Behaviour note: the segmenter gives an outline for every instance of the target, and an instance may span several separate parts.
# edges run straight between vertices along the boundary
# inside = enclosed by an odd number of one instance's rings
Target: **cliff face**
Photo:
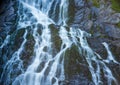
[[[16,11],[17,11],[16,5],[18,4],[14,1],[10,0],[3,0],[5,1],[2,0],[0,4],[0,46],[1,46],[5,39],[7,35],[8,35],[14,32],[16,28],[17,15]],[[5,54],[6,52],[9,56],[10,52],[10,48],[9,50],[8,47],[3,48],[5,49],[0,49],[0,68],[4,68],[3,67],[3,63],[4,65],[5,63],[8,59],[9,58],[6,58]],[[1,74],[2,69],[0,71],[0,76]]]
[[[102,58],[106,59],[107,55],[107,51],[106,53],[104,46],[102,44],[103,42],[107,42],[109,45],[112,52],[115,57],[115,59],[119,61],[120,63],[120,9],[120,5],[118,0],[107,0],[109,1],[103,0],[73,0],[75,1],[74,5],[73,5],[75,9],[74,10],[74,17],[71,26],[80,28],[81,29],[86,31],[92,35],[91,37],[87,39],[90,46],[95,52],[99,53]],[[116,76],[119,82],[120,77],[119,73],[120,71],[120,67],[117,65],[113,65],[111,60],[111,63],[109,64],[110,70],[111,68],[115,76]],[[79,80],[81,78],[79,85],[88,85],[88,82],[91,85],[92,85],[88,80],[90,80],[91,79],[87,76],[87,80],[82,79],[80,76],[73,76],[75,77],[70,80],[78,79]],[[86,67],[83,65],[77,64],[76,67],[77,67],[77,65],[80,67],[82,67],[83,73],[84,74],[85,74],[83,78],[87,75],[88,75],[89,75],[89,71],[87,74],[85,73],[88,71]],[[103,81],[106,82],[106,81],[107,80]],[[77,85],[77,83],[75,84]],[[72,85],[71,83],[70,85]],[[72,66],[71,67],[72,69]],[[84,82],[81,82],[82,81]]]
[[[98,0],[88,0],[79,2],[79,0],[75,0],[75,14],[74,19],[72,25],[73,26],[77,26],[86,31],[87,31],[87,32],[92,34],[92,37],[88,39],[89,42],[91,46],[95,51],[99,52],[103,51],[101,50],[102,48],[103,50],[101,42],[102,43],[103,42],[108,42],[111,47],[111,51],[112,50],[114,51],[113,53],[115,54],[116,58],[119,58],[119,54],[118,52],[120,51],[116,51],[114,50],[116,49],[114,48],[119,49],[120,45],[119,47],[120,33],[120,14],[118,10],[113,10],[118,8],[113,7],[113,3],[116,3],[111,0],[107,1],[103,0],[99,0],[98,2],[94,2]],[[120,4],[118,4],[119,5],[120,7]]]
[[[2,39],[0,44],[1,44],[7,34],[11,33],[15,30],[16,26],[15,28],[17,17],[17,12],[16,14],[17,10],[17,6],[16,8],[17,2],[15,1],[9,0],[5,0],[1,2],[0,9],[1,7],[0,12],[0,38]]]
[[[16,47],[17,47],[15,43],[14,45],[12,42],[7,45],[6,45],[10,40],[13,41],[13,40],[12,36],[8,41],[5,41],[7,35],[11,35],[16,29],[17,21],[18,20],[17,15],[17,1],[15,0],[2,0],[0,4],[0,47],[1,45],[0,50],[0,79],[3,72],[3,69],[8,60],[12,57],[11,56],[13,53]],[[0,81],[0,85],[3,85],[3,82],[5,81],[1,80]],[[5,44],[4,48],[1,48],[3,43],[5,43]]]
[[[103,42],[107,42],[108,43],[113,54],[118,62],[120,62],[120,11],[119,9],[120,5],[118,0],[108,0],[110,1],[102,0],[69,0],[70,2],[69,13],[70,19],[68,23],[70,23],[69,25],[72,27],[76,27],[86,31],[92,35],[91,37],[87,38],[88,42],[90,46],[95,52],[99,53],[102,57],[102,58],[106,59],[107,53],[103,45],[102,44]],[[14,32],[15,32],[17,22],[18,18],[17,13],[17,1],[15,0],[5,0],[5,1],[1,3],[0,8],[0,46],[4,41],[6,37],[6,35],[8,35]],[[92,81],[91,83],[91,79],[90,72],[88,72],[88,67],[75,61],[75,59],[71,57],[71,58],[67,60],[69,61],[68,63],[69,65],[72,61],[73,64],[68,67],[70,71],[65,71],[69,73],[65,74],[67,75],[69,74],[67,81],[64,82],[70,85],[94,85]],[[16,41],[17,45],[12,44],[8,45],[2,49],[0,49],[0,75],[3,71],[4,64],[10,59],[6,56],[11,56],[14,51],[19,45],[20,42],[17,42],[23,40],[20,37],[20,39]],[[108,65],[114,74],[114,75],[120,82],[120,67],[111,61],[109,65]],[[75,54],[73,53],[78,51],[76,49],[73,45],[72,49],[69,50],[67,56],[71,55]],[[19,34],[23,33],[22,32],[21,30]],[[32,38],[30,42],[34,41],[32,40]],[[78,57],[77,53],[76,56],[77,57]],[[26,53],[25,55],[28,53],[24,52]],[[78,60],[81,61],[81,59]]]

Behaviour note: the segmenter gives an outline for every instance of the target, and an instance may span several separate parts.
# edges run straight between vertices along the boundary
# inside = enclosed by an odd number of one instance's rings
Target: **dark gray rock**
[[[90,46],[93,50],[94,51],[98,53],[99,55],[100,53],[100,56],[104,59],[106,59],[107,55],[107,53],[103,45],[101,44],[104,42],[111,42],[107,39],[103,38],[90,38],[89,37],[88,42]]]
[[[76,9],[73,24],[71,26],[80,28],[81,29],[86,31],[92,35],[90,38],[87,38],[88,42],[90,46],[93,50],[94,51],[98,53],[104,59],[108,58],[107,57],[107,53],[105,48],[102,44],[103,42],[107,42],[109,44],[110,48],[110,49],[115,57],[115,58],[119,63],[120,61],[120,29],[116,27],[116,25],[119,21],[120,20],[119,18],[120,14],[118,13],[113,14],[113,13],[109,7],[105,6],[103,8],[99,8],[93,7],[89,2],[89,0],[87,4],[85,1],[81,0],[75,0],[75,4],[76,6],[75,11]],[[120,75],[116,75],[119,74],[120,70],[116,70],[119,69],[119,65],[111,64],[109,64],[113,66],[110,66],[108,65],[111,69],[113,71],[113,75],[118,79],[119,82],[120,76]],[[91,80],[86,81],[87,77],[83,76],[86,78],[84,80],[87,82],[85,83],[82,83],[82,79],[80,84],[76,83],[69,84],[72,85],[88,85],[90,84],[85,84]],[[78,79],[76,78],[72,78],[70,79],[74,81]],[[84,72],[79,72],[78,74],[82,73],[85,74]],[[75,63],[74,66],[76,66],[77,67]],[[104,77],[103,80],[104,81],[105,81]],[[85,72],[87,71],[85,70],[84,70]],[[75,76],[75,74],[72,75]],[[82,77],[81,74],[80,77]],[[80,81],[75,81],[78,82]],[[85,68],[84,66],[83,68]]]
[[[16,15],[16,13],[17,9],[16,11],[14,10],[15,4],[16,6],[15,2],[16,4],[15,0],[2,0],[2,2],[0,4],[0,47],[4,41],[4,40],[9,33],[10,35],[14,32],[16,28],[16,17],[15,19]],[[0,78],[3,71],[3,68],[6,63],[11,57],[12,53],[13,54],[15,50],[15,45],[12,44],[12,41],[11,41],[2,48],[0,48]],[[3,79],[2,77],[2,80],[0,81],[0,85],[8,85],[11,83],[9,82],[8,82],[9,84],[6,84],[4,83],[5,79],[5,74]],[[14,70],[13,73],[14,75]],[[14,7],[13,6],[14,4]]]
[[[69,82],[68,85],[96,85],[90,81],[85,77],[82,75],[74,75]]]
[[[64,63],[65,67],[65,73],[66,83],[68,83],[64,85],[94,85],[91,81],[91,74],[87,65],[87,64],[82,55],[80,55],[78,50],[77,46],[73,45],[72,47],[65,52],[65,57],[64,55],[65,61],[68,61]]]
[[[0,6],[1,10],[0,11],[0,36],[2,39],[3,41],[5,39],[6,35],[11,33],[17,28],[15,27],[16,23],[15,25],[16,21],[15,22],[16,18],[17,15],[16,14],[17,9],[15,12],[13,5],[14,5],[14,7],[17,2],[10,0],[5,0],[5,2],[4,0]]]
[[[16,14],[12,14],[12,15],[7,16],[5,21],[9,22],[10,21],[15,21]]]
[[[113,54],[115,56],[116,60],[120,62],[120,38],[119,40],[115,40],[111,42],[110,46]]]
[[[74,23],[78,23],[77,24],[81,22],[79,21],[82,21],[84,14],[83,12],[85,11],[82,9],[78,11],[75,13],[74,20],[73,24]]]
[[[5,20],[5,16],[3,15],[1,15],[0,18],[0,27],[2,25]]]
[[[49,26],[49,27],[51,31],[51,37],[53,44],[53,48],[57,48],[53,51],[59,52],[61,48],[62,41],[60,37],[59,36],[59,32],[60,26],[59,26],[52,24],[50,25]]]
[[[107,25],[106,23],[104,30],[105,30],[105,34],[109,37],[115,40],[116,39],[120,39],[120,29],[117,28],[113,25]]]
[[[80,9],[85,6],[85,0],[74,0],[75,2],[75,7],[78,9]]]

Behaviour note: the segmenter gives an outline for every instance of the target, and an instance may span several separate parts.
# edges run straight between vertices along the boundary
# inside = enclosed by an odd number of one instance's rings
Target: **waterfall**
[[[64,85],[64,82],[66,78],[65,75],[65,69],[68,69],[64,67],[65,63],[66,62],[64,58],[69,56],[65,56],[66,51],[68,50],[74,45],[78,48],[79,54],[80,56],[81,54],[84,58],[88,66],[90,73],[91,73],[92,81],[95,85],[103,85],[104,83],[102,80],[102,75],[104,75],[107,81],[107,85],[114,85],[112,84],[118,85],[118,83],[111,70],[107,65],[111,62],[115,63],[116,64],[120,64],[115,59],[110,50],[108,44],[104,42],[103,45],[107,51],[108,55],[107,59],[103,59],[100,55],[92,50],[87,42],[87,37],[91,37],[91,34],[81,30],[80,28],[72,27],[68,27],[67,22],[69,17],[68,14],[69,0],[19,0],[18,13],[19,18],[18,20],[17,31],[21,30],[25,30],[23,33],[22,37],[23,41],[22,42],[18,48],[12,55],[5,65],[4,68],[2,75],[0,80],[3,81],[4,79],[4,85],[56,85]],[[31,56],[31,58],[30,62],[26,69],[24,67],[24,61],[20,58],[24,50],[25,52],[25,47],[28,40],[27,35],[28,37],[30,31],[35,42],[33,48],[33,53]],[[54,34],[59,37],[61,43],[58,41],[60,43],[60,47],[58,50],[54,41],[56,39],[52,39],[54,38],[53,30],[57,30]],[[11,42],[10,39],[12,35],[8,35],[4,41],[0,48],[1,49],[10,42]],[[14,73],[14,69],[19,70],[20,73],[18,75],[11,77]],[[52,28],[51,25],[57,26],[55,27],[57,28]],[[96,66],[95,68],[93,64],[93,63],[93,61]],[[59,46],[58,42],[57,46]],[[102,70],[103,72],[100,71]]]

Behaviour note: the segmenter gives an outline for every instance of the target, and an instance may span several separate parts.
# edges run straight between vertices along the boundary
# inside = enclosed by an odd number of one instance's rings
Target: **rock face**
[[[110,7],[110,5],[108,5],[109,1],[103,4],[100,4],[100,7],[98,8],[93,5],[92,6],[92,2],[85,0],[79,0],[81,1],[75,0],[75,8],[76,6],[75,10],[75,14],[74,19],[72,25],[73,26],[77,26],[81,28],[83,30],[87,31],[87,32],[92,34],[92,36],[89,40],[89,42],[93,48],[94,48],[96,52],[97,50],[97,49],[95,45],[99,46],[102,42],[106,42],[110,44],[112,46],[114,45],[115,47],[115,42],[116,42],[120,43],[118,42],[120,39],[120,28],[115,24],[119,24],[120,22],[120,13],[117,13],[113,11]],[[118,48],[119,47],[118,45],[120,44],[117,44]]]
[[[109,1],[105,3],[104,0],[100,0],[100,7],[98,7],[94,6],[93,2],[94,0],[91,1],[87,0],[74,0],[75,2],[75,15],[72,23],[71,26],[76,27],[78,27],[83,30],[87,31],[87,32],[92,34],[92,35],[89,39],[88,37],[88,42],[91,48],[101,56],[102,58],[106,59],[107,54],[105,49],[103,45],[102,44],[103,42],[107,42],[109,45],[112,52],[115,57],[116,60],[120,62],[120,31],[120,27],[116,24],[119,24],[120,22],[120,13],[117,13],[111,9],[111,5]],[[120,71],[118,70],[119,71],[111,70],[115,73],[118,73],[114,75],[117,76],[118,81],[120,77],[120,75],[118,75]],[[116,69],[119,67],[117,65],[113,65],[115,70]],[[78,85],[83,85],[81,84],[75,84]],[[90,85],[88,84],[82,84],[85,85]],[[87,80],[86,82],[88,82]],[[111,69],[111,66],[110,67]]]
[[[85,62],[83,57],[80,56],[83,56],[79,54],[78,48],[74,45],[72,45],[72,47],[66,51],[65,56],[65,61],[67,61],[65,64],[65,68],[66,80],[69,82],[65,82],[68,84],[66,85],[94,85],[92,81],[91,83],[91,76],[88,66],[86,64],[86,62]]]
[[[116,46],[116,41],[117,43],[117,47],[120,47],[119,45],[120,37],[120,28],[116,25],[120,23],[120,13],[117,13],[113,11],[110,7],[109,1],[103,4],[100,4],[100,7],[98,8],[93,5],[89,0],[75,0],[75,12],[74,16],[75,15],[72,23],[71,26],[76,27],[74,26],[78,27],[83,30],[87,31],[87,32],[92,34],[92,37],[88,39],[88,43],[89,42],[91,47],[96,51],[99,53],[100,51],[104,49],[101,43],[103,42],[107,42],[110,45],[111,49],[115,47],[113,46]],[[116,55],[114,56],[118,57],[120,56]],[[118,52],[119,52],[119,50],[115,51]]]
[[[2,41],[3,41],[7,34],[11,33],[12,32],[16,29],[15,25],[17,25],[15,23],[17,15],[16,13],[17,9],[15,9],[15,7],[17,4],[17,2],[9,0],[5,0],[5,1],[1,3],[0,8],[1,8],[0,13],[0,37]]]
[[[2,0],[0,4],[0,47],[6,38],[7,36],[8,35],[14,32],[16,28],[16,24],[17,18],[16,18],[17,16],[17,12],[16,14],[17,8],[16,9],[17,2],[14,0],[4,0],[4,1]],[[0,77],[3,70],[3,68],[5,64],[7,61],[8,60],[11,58],[6,56],[11,56],[14,51],[13,48],[16,47],[12,45],[12,40],[11,42],[11,43],[10,43],[2,48],[0,48]],[[1,83],[5,81],[0,81],[0,85],[3,85],[3,83]],[[11,40],[13,39],[9,38],[9,40]]]

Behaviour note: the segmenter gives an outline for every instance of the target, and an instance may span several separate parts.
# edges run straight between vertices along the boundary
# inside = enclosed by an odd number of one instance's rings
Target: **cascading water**
[[[66,27],[67,25],[67,21],[69,17],[68,14],[68,9],[69,1],[67,0],[19,0],[19,6],[18,11],[19,19],[18,23],[17,30],[24,29],[25,29],[23,36],[23,40],[19,48],[12,55],[4,67],[4,69],[1,77],[1,81],[5,80],[4,81],[3,85],[11,85],[9,84],[16,85],[63,85],[64,80],[66,79],[65,76],[65,69],[64,65],[66,61],[64,59],[66,51],[72,47],[72,45],[74,45],[78,48],[79,52],[79,55],[81,55],[86,58],[85,59],[87,63],[92,77],[92,81],[94,82],[94,85],[104,85],[104,83],[102,80],[102,75],[104,75],[105,76],[107,81],[107,85],[118,85],[118,83],[116,79],[113,75],[111,70],[110,69],[106,64],[112,61],[114,62],[114,63],[119,65],[119,62],[116,61],[113,56],[109,49],[109,46],[104,42],[103,44],[107,51],[108,55],[107,59],[102,59],[102,57],[91,49],[88,44],[86,38],[87,37],[91,37],[89,36],[91,35],[84,31],[80,30],[80,28],[76,28],[70,27],[68,31]],[[24,67],[23,60],[21,59],[21,55],[24,50],[27,40],[27,36],[29,32],[30,29],[35,42],[33,48],[33,53],[31,63],[27,67],[25,70]],[[58,31],[58,35],[60,39],[62,42],[60,46],[60,50],[55,52],[54,53],[55,50],[54,41],[52,41],[52,31],[50,27],[51,24],[58,25],[60,29],[56,28]],[[5,40],[4,42],[0,47],[1,49],[10,42],[10,37],[13,35],[8,35]],[[15,68],[20,71],[19,75],[15,76],[12,80],[11,77],[12,72],[13,74],[13,69],[16,69]],[[93,64],[93,63],[93,61],[96,66],[95,68]],[[38,30],[42,31],[41,32],[40,34]],[[4,76],[8,76],[6,77],[4,79]],[[39,25],[41,26],[39,28],[38,24]],[[100,71],[102,70],[103,72]]]

